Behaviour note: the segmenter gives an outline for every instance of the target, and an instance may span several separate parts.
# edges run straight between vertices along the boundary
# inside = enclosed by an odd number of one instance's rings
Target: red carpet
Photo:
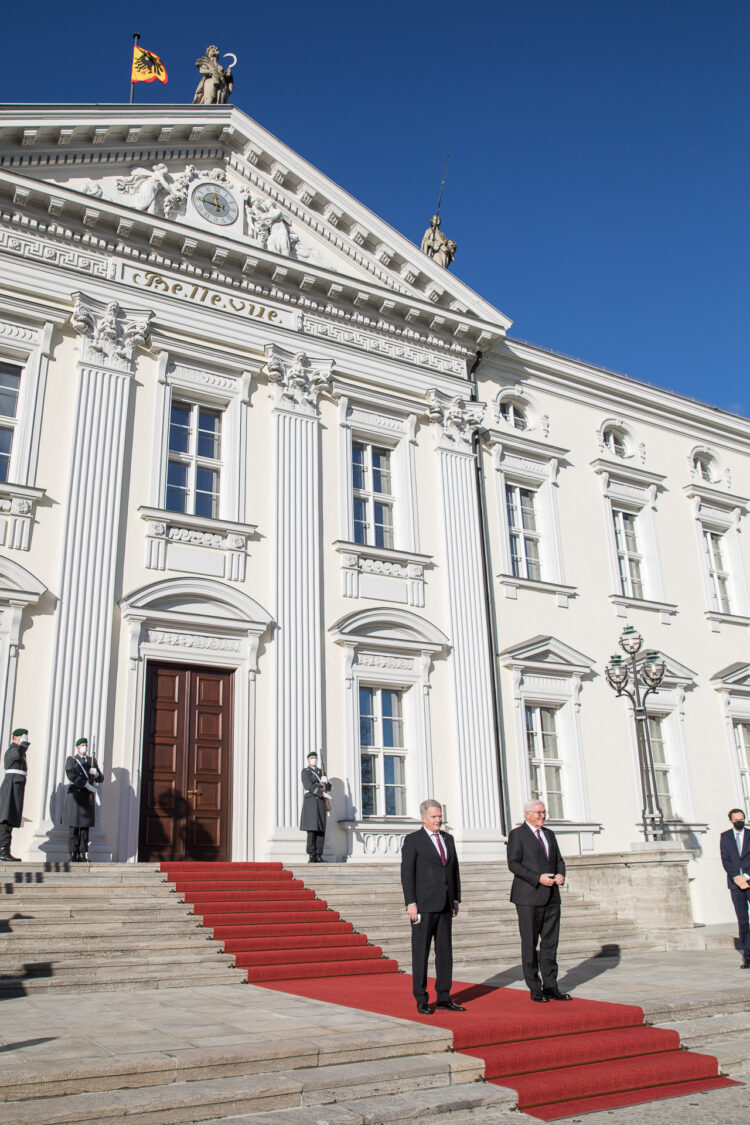
[[[680,1050],[678,1033],[644,1026],[641,1008],[579,999],[563,1004],[552,1001],[542,1009],[530,1001],[526,991],[454,982],[453,997],[468,1008],[464,1014],[439,1011],[429,1018],[416,1014],[409,976],[398,972],[397,961],[388,959],[338,915],[279,864],[207,863],[162,863],[162,869],[208,927],[246,973],[248,981],[284,992],[451,1029],[455,1050],[483,1058],[487,1080],[517,1091],[519,1109],[546,1122],[567,1116],[684,1095],[737,1084],[719,1076],[715,1057]]]

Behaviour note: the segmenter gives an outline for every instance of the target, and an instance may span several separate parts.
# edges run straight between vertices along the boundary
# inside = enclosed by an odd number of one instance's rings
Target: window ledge
[[[231,581],[245,581],[247,540],[255,534],[257,526],[223,519],[212,519],[156,508],[142,506],[137,509],[142,520],[147,521],[146,556],[146,568],[161,570],[174,570],[225,578]]]
[[[750,617],[742,615],[730,614],[714,611],[704,611],[704,615],[710,624],[712,632],[719,632],[721,623],[745,626],[750,625]]]
[[[414,552],[337,540],[332,544],[341,557],[343,597],[367,597],[421,607],[425,605],[424,574],[425,568],[432,565],[432,556]]]
[[[547,582],[540,580],[532,580],[500,573],[497,577],[499,585],[504,587],[505,597],[516,601],[518,588],[556,595],[557,605],[563,608],[567,608],[571,598],[577,597],[577,588],[558,583]]]
[[[9,549],[30,550],[31,529],[34,521],[36,506],[45,495],[46,490],[9,482],[0,484],[0,541]],[[4,535],[1,534],[3,521],[5,525]]]
[[[338,820],[339,825],[349,835],[349,861],[366,860],[378,860],[396,862],[400,860],[402,843],[405,835],[421,827],[421,820],[405,817],[374,817],[370,818]]]
[[[623,595],[614,594],[609,596],[611,602],[615,607],[617,616],[625,617],[627,608],[641,609],[647,611],[659,613],[663,624],[670,624],[670,618],[678,614],[678,607],[674,604],[651,600],[631,598]]]

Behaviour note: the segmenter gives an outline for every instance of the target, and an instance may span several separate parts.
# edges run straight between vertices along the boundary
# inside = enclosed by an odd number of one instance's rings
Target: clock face
[[[193,202],[200,215],[211,222],[221,225],[227,225],[233,223],[238,215],[238,207],[236,201],[227,189],[222,185],[208,182],[200,185],[193,192]]]

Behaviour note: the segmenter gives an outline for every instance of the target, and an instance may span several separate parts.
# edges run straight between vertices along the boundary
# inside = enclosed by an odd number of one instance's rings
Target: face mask
[[[733,822],[733,827],[736,832],[739,832],[743,830],[745,826],[745,820],[737,820]]]

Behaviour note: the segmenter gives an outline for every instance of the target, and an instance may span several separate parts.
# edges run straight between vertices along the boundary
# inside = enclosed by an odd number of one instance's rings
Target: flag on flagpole
[[[156,80],[166,84],[168,80],[167,73],[162,60],[154,53],[140,47],[134,44],[131,77],[131,85],[136,82],[152,82]]]

